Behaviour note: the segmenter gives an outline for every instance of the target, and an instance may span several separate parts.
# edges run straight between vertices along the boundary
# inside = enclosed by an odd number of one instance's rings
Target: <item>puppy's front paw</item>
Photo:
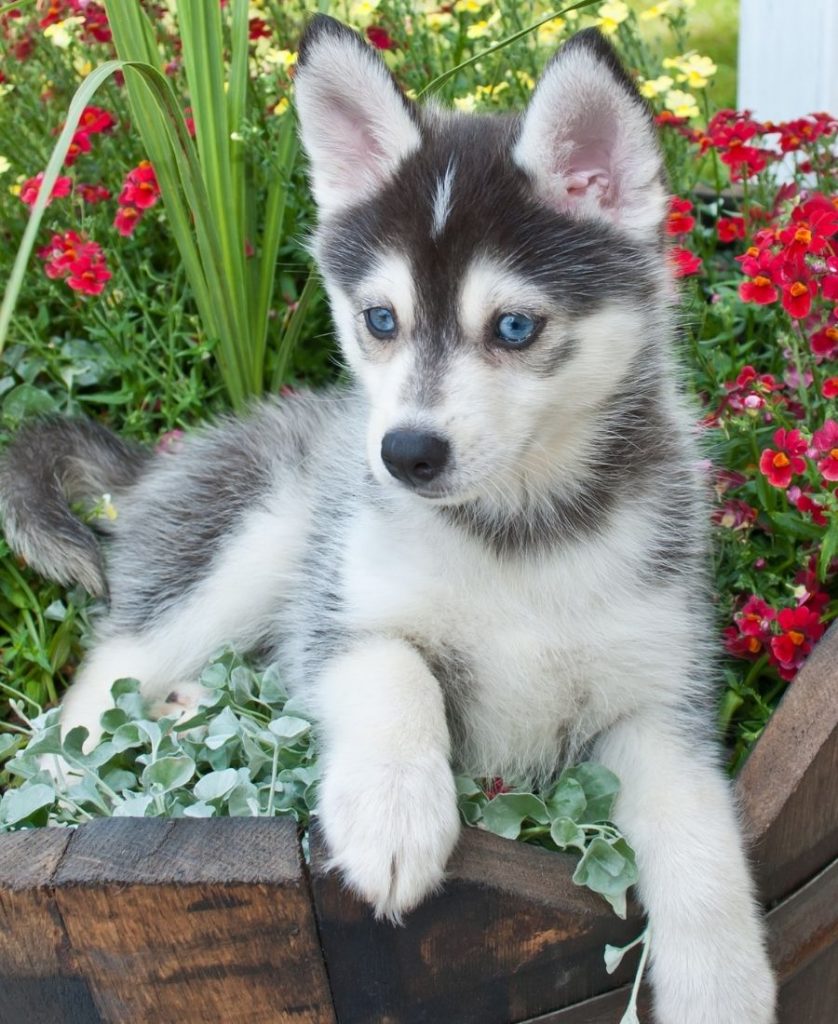
[[[350,888],[374,907],[375,915],[400,923],[402,916],[442,885],[446,864],[459,835],[459,821],[453,777],[446,759],[437,753],[403,763],[375,764],[361,763],[359,758],[336,757],[330,761],[320,787],[319,813],[331,855],[329,866],[339,869]]]

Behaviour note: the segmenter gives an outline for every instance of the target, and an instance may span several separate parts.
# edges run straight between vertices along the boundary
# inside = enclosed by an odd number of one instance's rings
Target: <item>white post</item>
[[[738,107],[752,111],[758,119],[776,121],[790,120],[814,112],[825,111],[838,116],[838,0],[740,0],[740,28],[738,70]]]

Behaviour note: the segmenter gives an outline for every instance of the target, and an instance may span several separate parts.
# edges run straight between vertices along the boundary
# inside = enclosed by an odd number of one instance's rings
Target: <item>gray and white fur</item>
[[[660,152],[649,112],[609,46],[593,31],[576,35],[549,63],[523,115],[486,117],[419,107],[404,96],[377,55],[349,28],[317,15],[302,40],[296,82],[298,109],[320,216],[315,245],[353,387],[263,403],[245,420],[226,420],[188,439],[177,454],[141,455],[91,424],[53,420],[24,430],[0,469],[0,495],[9,543],[43,573],[109,595],[109,609],[63,706],[64,727],[85,725],[95,737],[115,678],[137,676],[149,701],[165,707],[199,701],[198,672],[223,642],[279,660],[291,691],[307,698],[318,723],[324,767],[319,813],[336,869],[379,914],[398,920],[441,884],[459,829],[452,770],[538,781],[554,776],[568,760],[588,755],[614,770],[623,783],[615,818],[638,854],[640,894],[650,917],[656,1020],[662,1024],[767,1024],[774,1019],[774,985],[731,793],[713,740],[706,511],[690,417],[680,394],[672,349],[673,285],[663,242],[667,195]],[[91,533],[70,517],[65,497],[94,499],[106,489],[118,509],[103,564]]]

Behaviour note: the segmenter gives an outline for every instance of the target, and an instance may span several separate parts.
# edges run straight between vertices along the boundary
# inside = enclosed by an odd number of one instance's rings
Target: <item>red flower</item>
[[[765,475],[772,486],[783,489],[788,487],[794,474],[804,473],[806,465],[803,455],[807,449],[807,443],[798,430],[786,430],[781,428],[774,433],[774,442],[778,450],[768,448],[762,452],[759,463],[759,469]]]
[[[714,510],[712,520],[715,524],[731,530],[743,530],[748,528],[756,522],[757,510],[744,501],[737,499],[730,499],[721,507]]]
[[[140,210],[145,210],[156,204],[160,195],[160,191],[152,165],[148,160],[144,160],[138,166],[128,173],[118,200],[120,205],[131,205]]]
[[[41,172],[34,177],[29,179],[22,184],[19,198],[26,206],[32,206],[38,197],[44,174]],[[66,197],[72,190],[72,180],[68,177],[58,177],[56,180],[46,205],[50,205],[53,199]]]
[[[142,215],[140,210],[133,206],[124,206],[119,208],[113,222],[114,226],[120,234],[126,237],[132,235]]]
[[[731,218],[720,217],[716,225],[718,237],[721,242],[730,243],[745,237],[745,222],[743,217],[739,216],[729,217]]]
[[[805,318],[811,310],[813,296],[816,292],[816,286],[813,281],[808,282],[796,280],[783,287],[782,305],[789,315],[797,319]]]
[[[110,198],[111,194],[109,190],[103,186],[92,184],[78,184],[75,188],[76,193],[81,197],[84,202],[92,205],[106,200]]]
[[[832,482],[838,481],[838,423],[834,420],[827,420],[823,427],[814,433],[812,440],[812,446],[819,455],[826,456],[818,462],[818,467],[825,480]]]
[[[366,30],[366,36],[370,43],[376,48],[382,50],[393,50],[397,49],[397,45],[386,30],[380,26],[369,26]]]
[[[45,261],[45,273],[52,279],[62,277],[66,278],[68,286],[77,291],[87,294],[100,294],[111,275],[107,268],[105,258],[100,246],[96,243],[85,239],[74,231],[68,231],[62,234],[55,234],[48,245],[38,251],[38,256]]]
[[[783,609],[778,613],[777,620],[781,634],[772,638],[770,644],[772,658],[781,677],[787,681],[792,679],[817,640],[822,636],[825,627],[821,624],[819,614],[806,606]]]
[[[813,352],[816,356],[829,359],[838,351],[838,326],[832,325],[823,328],[813,334],[810,338],[810,344]]]
[[[833,376],[825,380],[822,386],[822,395],[826,398],[833,398],[838,397],[838,376]]]
[[[793,486],[788,489],[788,498],[797,509],[801,513],[810,515],[812,520],[815,525],[822,526],[827,526],[827,520],[824,514],[824,507],[805,493],[798,486]]]
[[[102,259],[88,253],[85,253],[70,264],[67,285],[74,290],[93,295],[101,293],[106,283],[112,276]]]
[[[72,166],[81,154],[88,153],[91,149],[91,144],[89,136],[85,131],[77,131],[73,136],[64,161],[66,166]]]
[[[756,660],[767,646],[771,637],[772,625],[776,615],[775,610],[754,594],[747,600],[740,613],[734,616],[735,625],[727,628],[723,631],[726,649],[735,656]]]
[[[763,274],[759,274],[751,280],[742,283],[739,287],[739,294],[743,301],[761,304],[769,304],[775,302],[778,297],[778,292],[771,279]]]
[[[249,20],[248,34],[251,41],[257,40],[260,38],[269,38],[271,35],[271,29],[267,22],[257,16]]]
[[[679,246],[672,246],[669,251],[670,261],[673,267],[675,277],[680,278],[694,275],[700,272],[702,264],[702,259],[689,250]]]
[[[111,113],[103,108],[94,106],[87,106],[83,111],[79,123],[78,130],[90,134],[95,134],[103,132],[113,128],[116,124],[116,120]]]

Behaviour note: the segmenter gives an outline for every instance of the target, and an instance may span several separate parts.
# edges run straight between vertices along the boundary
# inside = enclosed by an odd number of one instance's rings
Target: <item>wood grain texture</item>
[[[312,888],[339,1024],[510,1024],[561,1007],[622,984],[631,974],[630,964],[610,978],[604,969],[603,950],[607,942],[620,945],[637,935],[642,926],[636,912],[627,923],[619,921],[604,900],[570,882],[576,859],[467,828],[453,856],[444,893],[418,907],[400,928],[374,920],[369,909],[346,892],[337,876],[324,870],[325,850],[321,836],[312,836]]]
[[[88,981],[102,1019],[109,1024],[201,1024],[208,1022],[291,1024],[334,1024],[331,1002],[293,820],[236,818],[212,820],[109,819],[87,824],[76,831],[54,876],[54,891],[78,972]]]
[[[753,842],[753,859],[761,894],[766,902],[773,902],[795,890],[838,855],[838,666],[838,622],[832,626],[793,681],[741,771],[736,786]]]
[[[52,895],[52,881],[72,834],[69,830],[45,829],[0,834],[0,1024],[19,1024],[24,1021],[40,1024],[97,1024],[100,1020],[86,982],[75,974],[68,939]]]

